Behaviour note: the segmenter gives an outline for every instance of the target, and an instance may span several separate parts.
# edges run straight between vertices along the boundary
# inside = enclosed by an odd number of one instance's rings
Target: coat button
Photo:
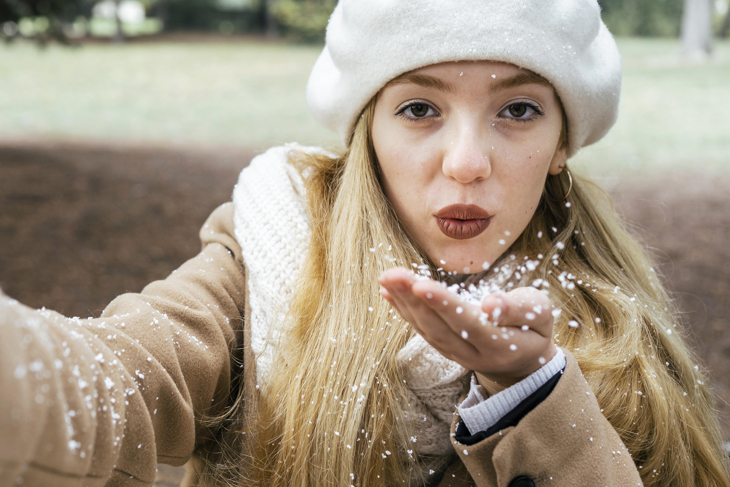
[[[534,481],[528,477],[524,476],[520,476],[515,478],[510,482],[508,487],[535,487]]]

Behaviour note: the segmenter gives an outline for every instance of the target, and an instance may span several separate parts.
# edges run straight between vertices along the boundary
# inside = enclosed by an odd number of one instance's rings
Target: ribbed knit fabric
[[[251,312],[251,346],[256,358],[257,370],[257,385],[265,390],[282,330],[280,326],[292,300],[297,272],[303,266],[311,233],[304,198],[304,184],[297,170],[286,162],[289,146],[273,148],[253,159],[249,166],[242,171],[233,192],[235,236],[241,247],[248,274],[249,301]]]
[[[487,430],[529,396],[536,391],[551,378],[566,367],[566,356],[559,347],[556,355],[545,365],[521,381],[506,389],[490,397],[476,379],[476,375],[472,375],[470,390],[466,398],[457,408],[460,416],[471,434]]]

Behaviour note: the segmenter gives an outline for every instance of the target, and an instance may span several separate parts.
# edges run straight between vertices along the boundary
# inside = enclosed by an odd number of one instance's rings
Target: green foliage
[[[679,35],[684,0],[599,0],[603,19],[610,31],[617,36],[650,36],[673,37]]]
[[[273,12],[283,33],[287,36],[299,42],[320,42],[324,40],[328,20],[336,5],[336,0],[279,0],[274,4]]]
[[[150,15],[160,18],[166,31],[216,31],[226,34],[231,34],[235,32],[247,32],[258,29],[260,21],[258,13],[251,9],[244,9],[234,10],[223,8],[218,0],[157,0],[150,10]]]
[[[160,18],[168,31],[196,30],[201,31],[218,31],[222,33],[247,32],[266,30],[271,18],[275,18],[281,33],[298,42],[319,42],[323,40],[329,16],[336,5],[336,0],[250,0],[238,2],[243,7],[233,10],[225,6],[228,2],[217,0],[141,0],[148,10],[148,15]],[[619,36],[653,36],[674,37],[679,34],[684,0],[599,0],[604,21],[613,34]],[[49,30],[44,36],[48,38],[63,38],[63,24],[72,22],[79,17],[89,18],[92,6],[97,0],[0,0],[0,26],[7,21],[17,22],[21,18],[46,17],[49,21]],[[721,36],[730,33],[730,13],[727,20],[717,19],[716,29]]]
[[[0,0],[0,4],[4,4],[0,7],[0,22],[9,21],[16,21],[22,17],[40,17],[42,16],[61,21],[72,21],[76,16],[81,15],[90,10],[95,2],[92,0]]]
[[[44,24],[44,28],[36,35],[36,39],[42,44],[53,38],[54,39],[67,44],[68,40],[64,32],[64,26],[71,24],[78,16],[89,16],[95,0],[0,0],[0,28],[7,22],[17,23],[22,19],[36,19],[38,25]],[[1,36],[5,29],[0,29]]]
[[[726,39],[730,38],[730,10],[727,11],[723,19],[718,22],[718,26],[716,30],[717,34],[720,38]]]
[[[18,21],[20,17],[18,12],[12,7],[9,2],[0,0],[0,23],[4,23],[9,21],[16,22]]]
[[[216,31],[227,34],[260,30],[261,18],[260,13],[251,8],[231,8],[219,0],[140,0],[147,11],[148,17],[161,19],[166,31]],[[50,25],[41,35],[37,36],[39,41],[54,39],[66,42],[64,27],[81,18],[90,20],[93,7],[99,0],[0,0],[0,36],[2,36],[2,25],[8,21],[17,23],[22,19],[43,19]],[[250,4],[257,5],[262,1],[251,0]]]
[[[215,7],[215,3],[211,0],[160,0],[155,6],[152,13],[162,17],[165,26],[165,30],[215,30],[216,23],[220,21],[218,11]]]

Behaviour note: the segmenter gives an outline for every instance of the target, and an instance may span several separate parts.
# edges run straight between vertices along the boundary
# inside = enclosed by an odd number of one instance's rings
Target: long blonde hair
[[[397,354],[413,332],[378,295],[380,273],[396,264],[431,263],[399,223],[382,190],[370,133],[374,104],[372,100],[356,125],[348,150],[340,157],[300,155],[291,161],[306,173],[307,199],[312,228],[310,248],[289,315],[292,324],[255,419],[259,429],[248,457],[229,460],[247,464],[241,485],[298,486],[403,485],[414,479],[418,480],[407,394]],[[575,173],[569,198],[562,200],[568,189],[567,174],[548,177],[542,200],[529,225],[510,250],[515,254],[543,257],[529,277],[546,280],[554,306],[563,309],[555,324],[555,342],[573,353],[595,394],[604,414],[628,448],[646,486],[728,486],[728,468],[722,452],[721,438],[706,380],[684,342],[674,308],[643,249],[625,229],[604,191]],[[221,420],[217,425],[230,428],[231,424]]]

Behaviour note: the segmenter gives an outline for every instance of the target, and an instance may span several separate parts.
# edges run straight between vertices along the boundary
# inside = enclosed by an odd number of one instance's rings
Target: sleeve
[[[0,294],[0,448],[0,485],[100,486],[105,485],[152,486],[158,462],[181,466],[191,455],[196,444],[196,416],[221,412],[228,402],[232,357],[238,353],[246,289],[245,272],[233,231],[232,204],[216,209],[201,231],[203,250],[164,280],[149,284],[141,293],[118,296],[97,319],[70,319],[48,310],[33,310]]]
[[[554,357],[539,369],[519,382],[492,396],[488,396],[487,392],[478,382],[474,373],[472,375],[469,393],[462,403],[457,406],[457,410],[463,422],[457,428],[457,438],[461,443],[470,444],[477,441],[470,438],[479,433],[487,433],[488,437],[492,428],[504,429],[508,425],[515,425],[527,414],[549,395],[562,374],[566,364],[565,353],[559,347]]]
[[[577,487],[606,485],[635,486],[642,485],[639,473],[628,451],[611,425],[605,418],[591,389],[581,372],[575,359],[570,352],[564,350],[567,361],[563,374],[553,386],[553,390],[516,424],[495,432],[472,444],[461,443],[458,439],[457,429],[462,422],[458,413],[453,417],[451,433],[454,447],[473,482],[480,487],[546,486]]]

